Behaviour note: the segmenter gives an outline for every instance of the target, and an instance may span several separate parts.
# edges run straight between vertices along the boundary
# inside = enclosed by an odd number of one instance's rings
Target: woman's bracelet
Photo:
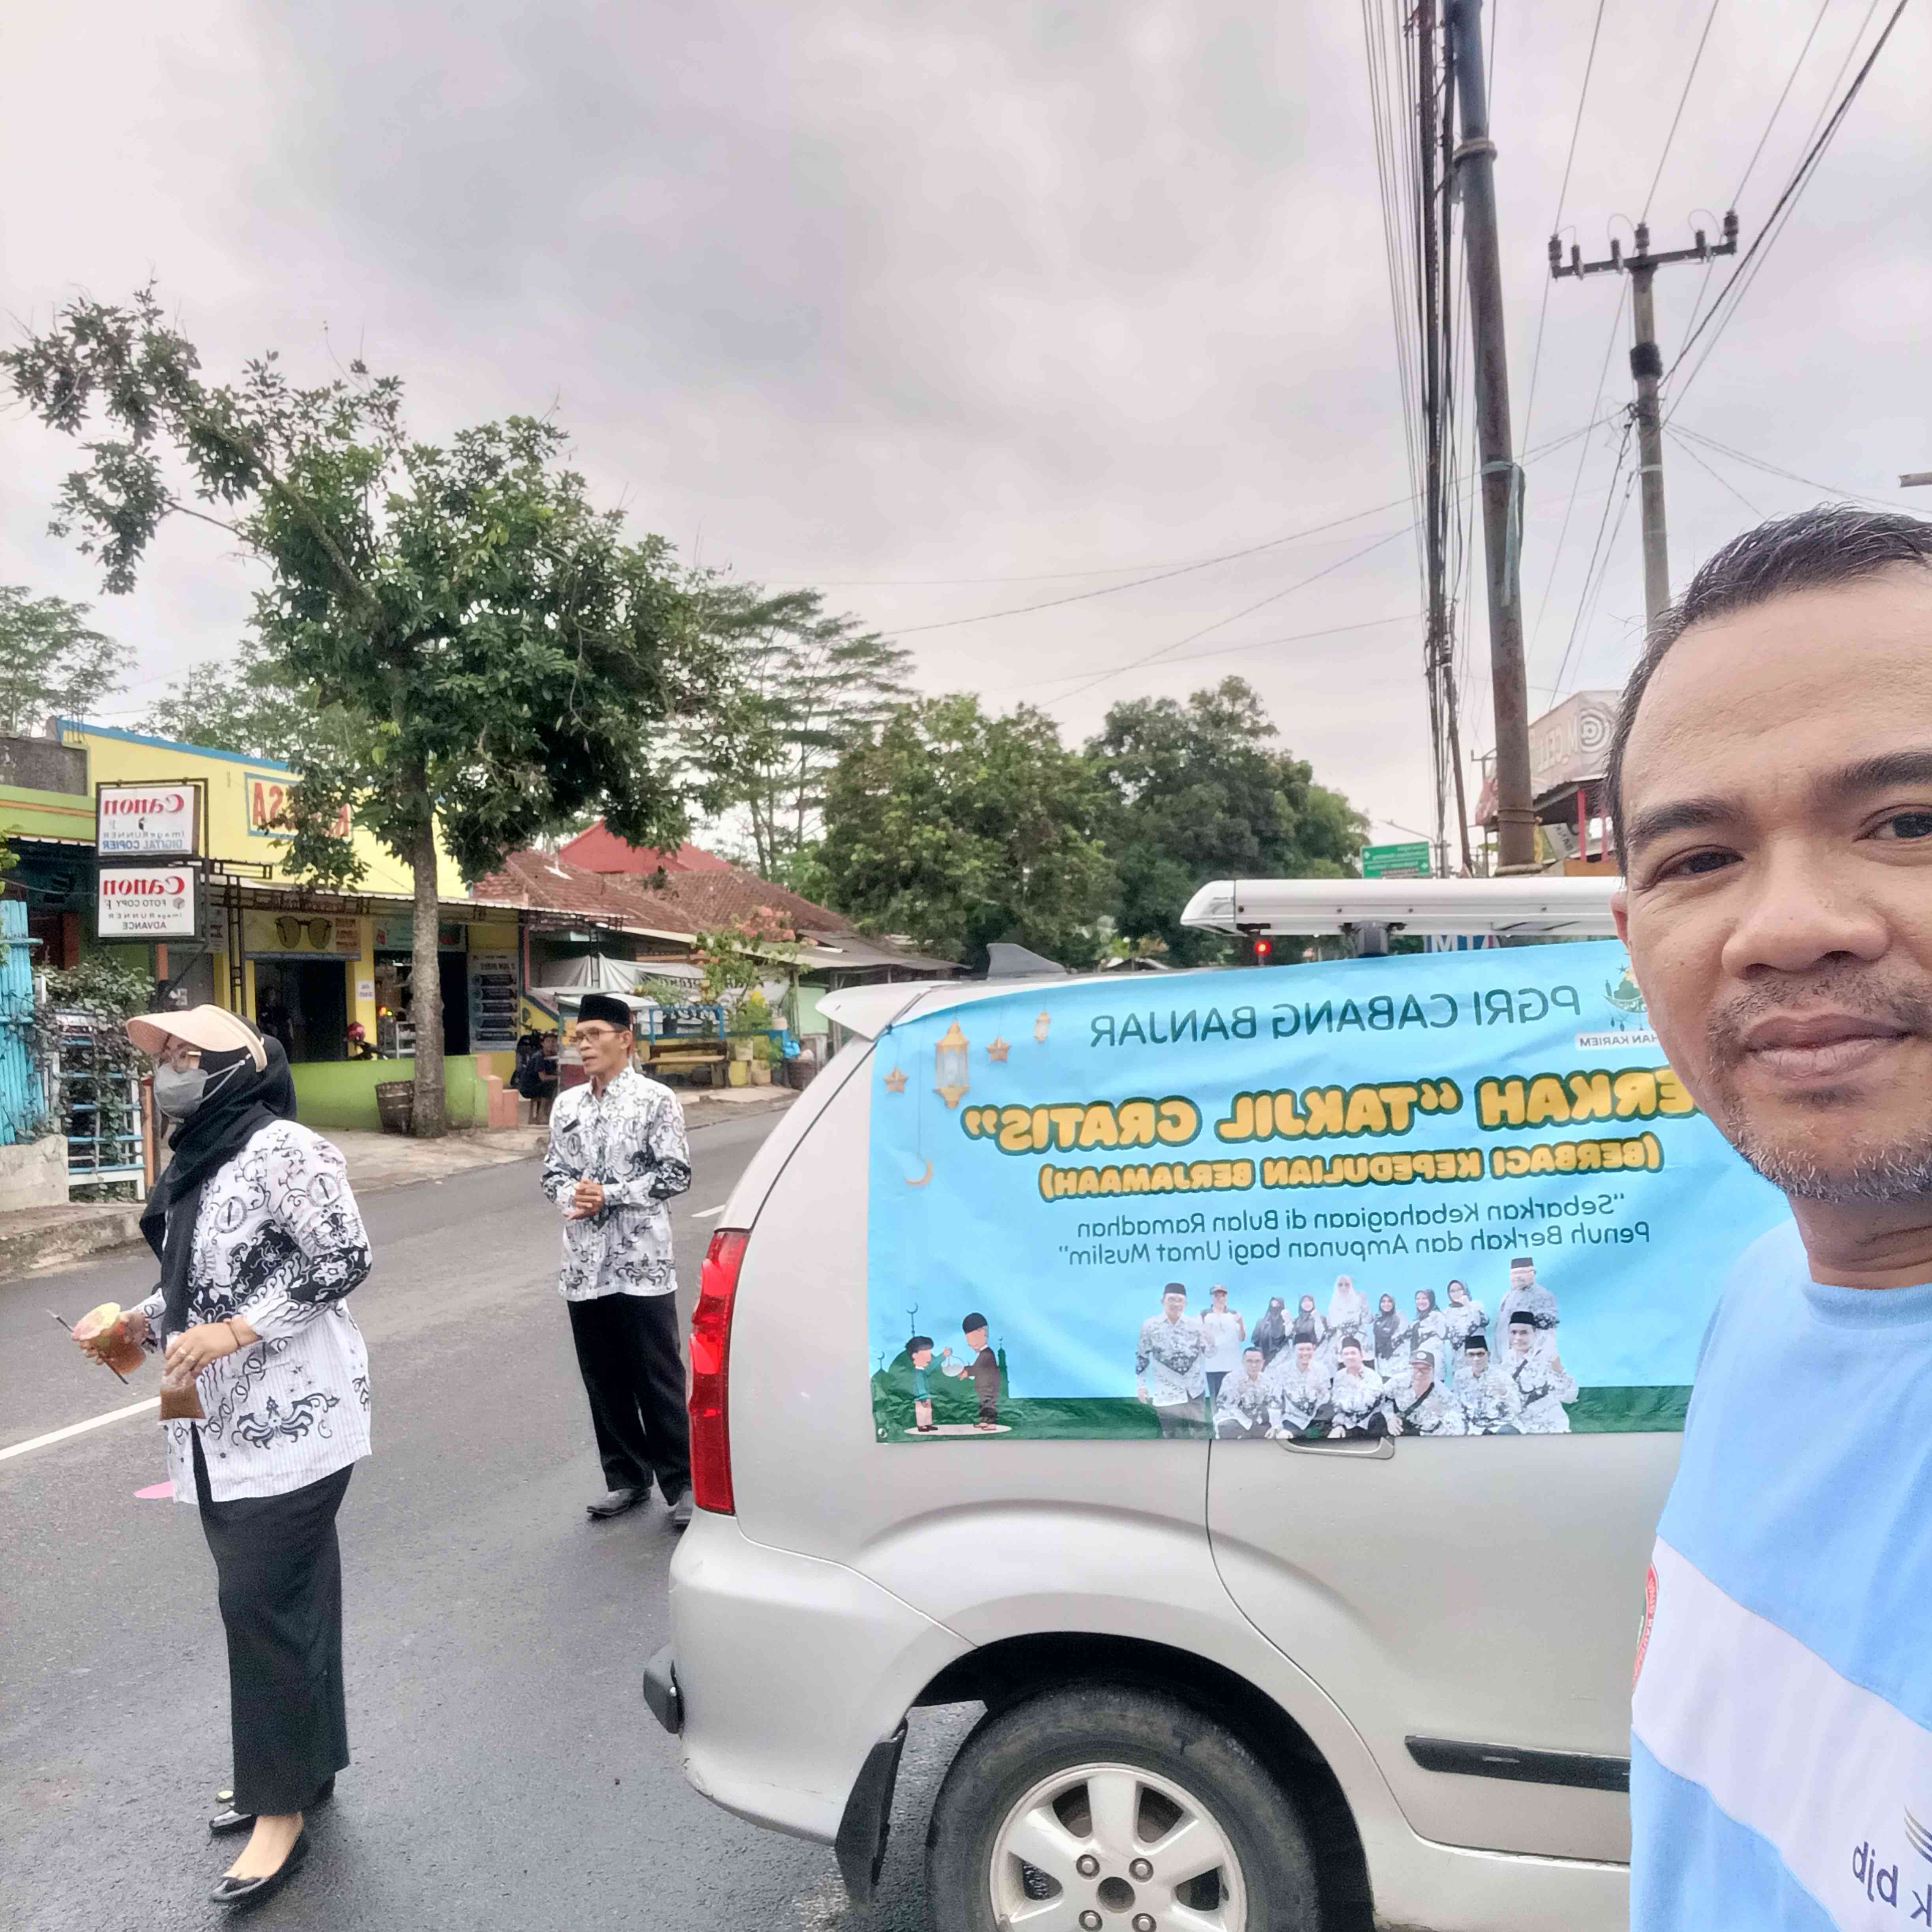
[[[225,1318],[224,1324],[229,1329],[236,1352],[239,1352],[244,1346],[236,1331],[232,1318]]]

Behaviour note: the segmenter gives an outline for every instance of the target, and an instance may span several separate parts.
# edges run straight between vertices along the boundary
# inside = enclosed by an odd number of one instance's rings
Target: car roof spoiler
[[[1191,898],[1180,917],[1184,926],[1242,935],[1336,934],[1376,923],[1412,935],[1581,938],[1615,936],[1610,902],[1619,878],[1547,875],[1530,878],[1428,880],[1220,880],[1202,886]]]

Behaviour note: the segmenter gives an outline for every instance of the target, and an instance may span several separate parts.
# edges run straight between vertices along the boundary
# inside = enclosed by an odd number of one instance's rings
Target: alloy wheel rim
[[[1066,1768],[1036,1782],[1009,1810],[994,1838],[988,1876],[996,1923],[1012,1932],[1247,1932],[1245,1877],[1228,1832],[1195,1794],[1177,1782],[1137,1766],[1099,1761]]]

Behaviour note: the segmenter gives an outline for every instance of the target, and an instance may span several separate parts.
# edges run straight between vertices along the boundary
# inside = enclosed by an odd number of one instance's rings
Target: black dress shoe
[[[310,1847],[305,1828],[301,1831],[284,1863],[272,1874],[255,1877],[224,1876],[218,1881],[208,1894],[212,1902],[231,1907],[260,1902],[281,1888],[305,1860]]]
[[[688,1488],[670,1504],[670,1521],[674,1528],[681,1530],[688,1527],[692,1520],[694,1511],[694,1498]]]
[[[602,1498],[586,1505],[586,1514],[593,1520],[605,1520],[619,1516],[643,1504],[651,1493],[648,1485],[642,1487],[613,1489]]]
[[[231,1802],[208,1821],[211,1835],[224,1835],[253,1827],[256,1814],[238,1811]],[[335,1780],[333,1773],[317,1789],[308,1804],[302,1808],[304,1811],[325,1804],[333,1797]],[[218,1797],[232,1798],[232,1792],[218,1792]]]

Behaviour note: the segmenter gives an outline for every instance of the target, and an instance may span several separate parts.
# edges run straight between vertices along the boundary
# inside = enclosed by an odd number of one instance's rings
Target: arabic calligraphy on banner
[[[1736,1256],[1786,1214],[1784,1201],[1735,1156],[1664,1060],[1618,944],[1608,941],[1269,969],[1028,986],[920,1014],[880,1036],[872,1068],[868,1293],[875,1424],[883,1443],[952,1436],[1487,1435],[1681,1428],[1700,1337]]]

